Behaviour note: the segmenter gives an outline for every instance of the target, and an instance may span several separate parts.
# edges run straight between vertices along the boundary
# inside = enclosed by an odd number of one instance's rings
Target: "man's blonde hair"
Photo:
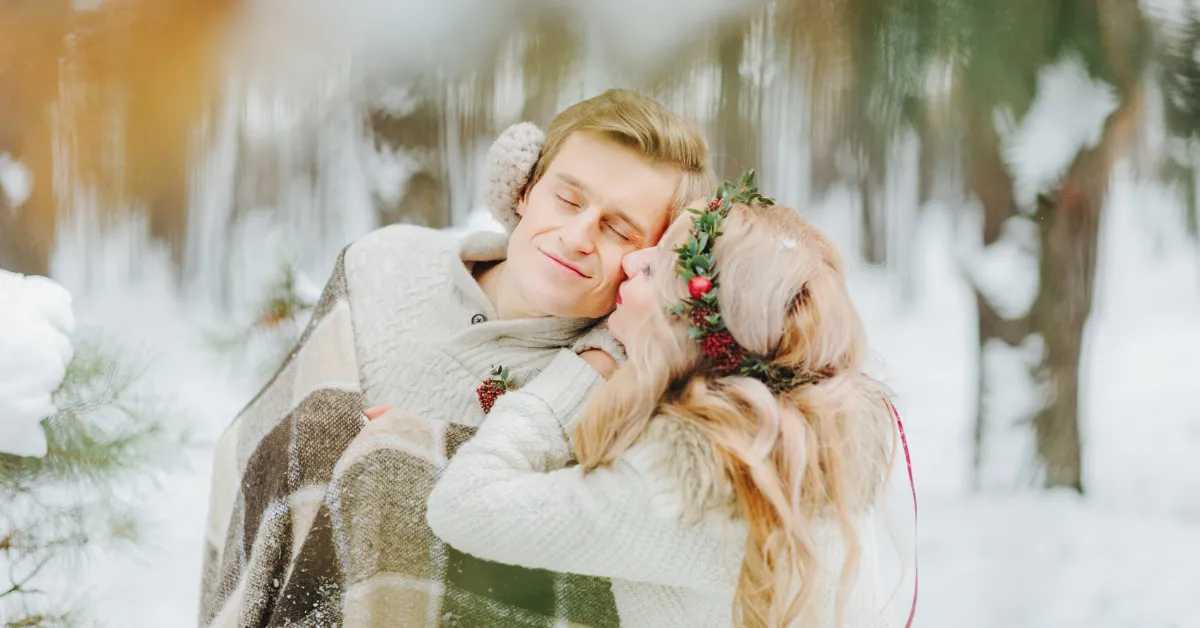
[[[708,147],[701,131],[697,126],[650,98],[630,90],[610,89],[599,95],[577,103],[560,112],[550,123],[543,147],[523,193],[527,193],[540,180],[569,137],[577,133],[590,133],[600,135],[636,151],[651,163],[670,167],[679,171],[682,176],[669,212],[672,219],[694,198],[711,194],[716,186],[715,176],[708,163]]]

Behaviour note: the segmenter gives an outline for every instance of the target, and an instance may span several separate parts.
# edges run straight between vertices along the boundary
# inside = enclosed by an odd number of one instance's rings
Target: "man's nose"
[[[572,251],[584,255],[591,254],[595,249],[595,238],[598,231],[595,218],[590,216],[588,212],[581,212],[564,225],[560,232],[561,241]]]

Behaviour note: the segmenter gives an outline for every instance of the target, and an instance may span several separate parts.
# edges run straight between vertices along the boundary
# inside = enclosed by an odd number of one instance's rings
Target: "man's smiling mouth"
[[[590,278],[590,276],[585,274],[576,266],[548,252],[539,249],[540,252],[554,262],[578,275],[583,278]]]

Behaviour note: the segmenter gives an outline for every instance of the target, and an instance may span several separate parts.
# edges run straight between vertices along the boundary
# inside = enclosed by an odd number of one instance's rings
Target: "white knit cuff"
[[[518,391],[535,395],[545,403],[557,419],[570,440],[572,439],[574,427],[581,417],[589,399],[598,391],[605,381],[601,374],[588,363],[571,350],[563,349],[539,375],[535,377]]]
[[[521,122],[507,128],[490,147],[487,154],[485,200],[493,216],[511,233],[519,221],[518,206],[520,195],[531,176],[545,140],[545,133],[533,123]]]
[[[614,358],[618,365],[624,364],[627,358],[623,345],[615,338],[609,329],[606,321],[598,324],[578,338],[572,346],[572,350],[578,354],[586,350],[597,349],[604,351]]]

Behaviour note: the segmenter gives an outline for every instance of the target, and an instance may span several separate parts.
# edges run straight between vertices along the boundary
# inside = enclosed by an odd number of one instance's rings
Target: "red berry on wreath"
[[[697,276],[690,279],[688,283],[688,290],[693,299],[698,299],[708,292],[712,289],[712,281],[705,277]]]
[[[705,336],[701,342],[701,352],[708,357],[720,368],[726,370],[734,370],[740,365],[743,351],[726,329]]]
[[[691,310],[690,319],[692,326],[703,329],[709,325],[708,316],[718,313],[714,308],[704,305],[698,305]]]

